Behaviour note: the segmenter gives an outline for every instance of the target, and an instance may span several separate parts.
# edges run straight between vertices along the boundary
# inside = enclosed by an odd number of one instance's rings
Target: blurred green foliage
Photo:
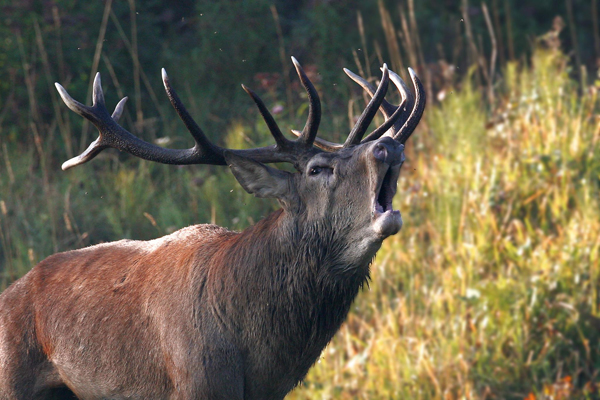
[[[343,66],[376,78],[380,64],[399,59],[418,70],[430,94],[427,112],[407,151],[407,164],[400,179],[398,203],[406,222],[402,232],[386,242],[375,263],[371,291],[361,294],[347,323],[293,398],[536,399],[593,398],[598,393],[599,249],[598,201],[600,194],[597,61],[600,57],[591,9],[596,0],[541,1],[491,0],[488,5],[497,40],[498,65],[489,85],[484,72],[490,69],[492,46],[480,2],[420,0],[414,4],[414,21],[409,11],[412,1],[178,1],[4,1],[0,8],[0,290],[51,253],[122,238],[151,239],[195,223],[213,223],[242,230],[278,207],[274,201],[256,200],[242,190],[226,168],[207,166],[178,167],[154,164],[108,149],[87,165],[62,173],[60,163],[84,150],[97,133],[61,103],[53,84],[60,81],[73,97],[89,104],[91,79],[100,70],[108,107],[114,106],[121,96],[129,96],[123,126],[146,140],[181,148],[193,143],[164,96],[159,73],[164,66],[190,112],[214,142],[234,148],[264,145],[273,141],[253,104],[239,86],[242,82],[257,91],[269,107],[282,106],[275,116],[283,130],[302,127],[307,114],[305,97],[288,56],[297,56],[319,89],[324,115],[320,136],[341,140],[364,104],[361,93],[341,72]],[[471,24],[472,42],[467,37],[465,15]],[[566,29],[560,30],[555,16],[562,16]],[[413,51],[406,43],[415,43],[417,35],[421,44]],[[473,58],[473,44],[484,61]],[[396,55],[390,42],[400,43]],[[385,29],[388,17],[393,29]]]
[[[382,61],[390,60],[381,26],[381,17],[377,1],[269,1],[265,0],[183,1],[172,2],[150,0],[134,4],[130,1],[111,1],[111,16],[108,20],[98,70],[102,72],[106,86],[119,85],[123,94],[134,96],[145,117],[163,118],[168,109],[162,91],[159,72],[165,66],[180,87],[186,86],[185,100],[205,129],[216,138],[232,119],[252,119],[248,112],[249,102],[238,84],[242,83],[261,89],[258,73],[275,74],[275,80],[267,90],[280,100],[293,71],[288,56],[295,55],[304,65],[314,66],[327,112],[344,107],[350,91],[340,68],[356,66],[352,51],[369,52],[367,63],[373,68],[380,64],[374,44],[379,44]],[[27,1],[4,1],[0,27],[0,132],[5,142],[24,144],[32,117],[44,122],[53,117],[50,87],[54,81],[62,82],[76,98],[84,98],[89,91],[90,76],[106,2],[81,2],[69,0]],[[464,24],[460,2],[423,0],[414,5],[424,63],[432,64],[444,59],[465,70],[469,67],[464,40]],[[488,6],[494,18],[502,60],[509,57],[508,25],[516,59],[530,53],[534,39],[550,29],[552,19],[559,14],[567,19],[566,2],[493,0]],[[591,1],[572,0],[574,18],[581,56],[586,65],[593,66],[598,55],[593,50]],[[488,55],[490,42],[480,3],[472,3],[466,8],[473,26],[474,39]],[[399,32],[401,28],[400,15],[407,15],[407,2],[388,1],[380,3],[389,13]],[[148,131],[150,137],[168,127],[181,136],[181,129],[161,120],[154,128],[138,127],[137,133]],[[134,59],[138,58],[149,85],[140,84],[139,94],[135,90]],[[283,64],[279,55],[280,43],[271,7],[277,8],[285,58]],[[364,19],[366,49],[362,50],[361,39],[357,23],[357,12]],[[337,130],[348,126],[325,119],[326,131]],[[82,135],[78,120],[74,120],[73,142],[78,143]],[[35,94],[39,115],[30,115],[31,94]],[[573,49],[569,32],[564,30],[561,37],[567,49]],[[285,108],[293,123],[301,123],[294,109]],[[129,49],[133,39],[132,23],[137,43],[133,57]],[[106,60],[110,62],[118,83],[108,74]],[[114,90],[107,90],[109,103],[118,97]],[[32,93],[27,92],[26,75],[31,75]],[[158,101],[151,101],[149,89],[153,90]],[[59,143],[57,150],[65,150]]]

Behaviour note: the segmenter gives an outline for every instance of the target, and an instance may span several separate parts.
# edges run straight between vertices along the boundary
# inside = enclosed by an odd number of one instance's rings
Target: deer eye
[[[312,167],[309,172],[310,175],[316,175],[322,172],[323,170],[323,168],[321,167]]]
[[[309,175],[311,176],[315,176],[324,173],[333,173],[333,168],[321,166],[314,166],[316,167],[311,167],[309,170]]]

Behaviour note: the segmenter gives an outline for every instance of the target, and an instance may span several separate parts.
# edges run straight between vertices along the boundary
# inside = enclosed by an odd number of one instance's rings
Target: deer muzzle
[[[375,143],[372,150],[374,158],[388,165],[393,166],[401,164],[404,160],[404,145],[400,143],[389,137],[384,137]]]
[[[389,137],[384,137],[373,144],[370,150],[372,154],[373,179],[374,183],[372,205],[372,214],[373,226],[376,232],[383,238],[395,234],[400,230],[402,223],[400,212],[392,208],[392,201],[397,189],[397,182],[402,164],[405,159],[404,152],[404,145]]]

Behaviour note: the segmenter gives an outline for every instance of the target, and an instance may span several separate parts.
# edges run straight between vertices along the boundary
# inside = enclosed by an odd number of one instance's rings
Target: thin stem
[[[359,29],[359,33],[361,38],[362,50],[367,75],[364,76],[371,76],[371,72],[369,58],[367,48],[366,38],[362,14],[360,11],[357,11],[357,24]]]
[[[582,65],[581,61],[581,57],[578,43],[575,23],[572,6],[573,8],[572,0],[566,0],[567,17],[569,22],[569,26],[571,38],[575,54],[575,59],[577,68],[577,72],[580,78],[582,77],[581,70]],[[582,81],[582,89],[584,83]]]
[[[490,36],[492,47],[492,52],[490,62],[489,82],[488,87],[488,93],[490,104],[494,104],[494,93],[493,86],[494,82],[495,72],[497,53],[497,46],[496,37],[494,32],[494,28],[490,17],[488,9],[485,3],[482,3],[482,8],[484,15],[486,23]]]
[[[498,7],[498,0],[492,0],[492,12],[495,28],[495,34],[497,39],[498,45],[498,53],[499,57],[500,65],[505,65],[505,49],[503,41],[502,33],[501,29],[502,23],[501,25]]]
[[[388,49],[388,53],[391,60],[392,70],[401,70],[403,67],[403,63],[399,45],[398,43],[396,31],[391,19],[391,17],[382,0],[378,2],[379,8],[380,16]]]
[[[129,0],[131,29],[131,54],[134,65],[133,75],[134,85],[134,91],[136,114],[136,123],[140,127],[144,120],[141,99],[140,71],[141,69],[139,62],[137,36],[137,20],[136,15],[135,0]]]
[[[511,10],[509,0],[504,0],[504,6],[506,18],[506,24],[507,36],[509,56],[509,60],[515,60],[515,55],[513,38],[512,25]]]
[[[48,57],[44,43],[41,30],[38,21],[34,20],[34,29],[36,36],[36,40],[40,53],[50,95],[55,116],[65,144],[67,154],[70,159],[73,155],[73,150],[71,133],[64,121],[59,102],[57,97],[57,93],[54,89],[53,84],[52,74]]]
[[[597,62],[600,62],[600,33],[598,21],[598,13],[597,0],[592,0],[591,8],[592,10],[593,35],[594,39],[594,44],[596,55]]]
[[[275,5],[271,5],[270,9],[274,19],[277,33],[278,36],[280,61],[282,66],[282,71],[286,87],[286,94],[288,106],[288,110],[294,110],[293,98],[292,91],[292,86],[289,74],[288,63],[286,58],[285,49],[284,39],[279,17],[278,12]]]
[[[120,36],[132,59],[134,63],[139,69],[140,74],[145,87],[156,109],[159,114],[162,121],[166,121],[167,119],[163,112],[155,92],[151,85],[149,80],[146,74],[140,64],[139,58],[133,56],[133,49],[132,45],[128,39],[118,19],[112,10],[111,11],[110,16],[112,21],[115,25]]]

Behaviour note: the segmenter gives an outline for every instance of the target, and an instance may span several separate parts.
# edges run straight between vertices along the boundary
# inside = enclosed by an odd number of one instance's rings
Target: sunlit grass
[[[441,104],[428,108],[426,122],[412,145],[419,149],[408,156],[397,205],[404,214],[404,229],[398,236],[388,239],[373,265],[371,288],[360,295],[347,323],[326,350],[302,386],[289,397],[300,399],[534,399],[594,398],[600,361],[598,350],[600,322],[598,304],[600,229],[599,196],[600,162],[596,88],[586,88],[580,96],[569,78],[565,60],[561,54],[537,51],[530,68],[509,65],[498,88],[505,97],[490,113],[484,109],[479,94],[467,84],[447,96]]]
[[[564,55],[538,50],[529,65],[508,64],[496,86],[497,102],[490,110],[468,78],[437,104],[429,104],[424,122],[409,143],[395,207],[403,212],[404,227],[400,234],[387,240],[372,267],[371,289],[361,292],[346,322],[301,386],[288,397],[292,399],[538,399],[595,398],[600,364],[599,344],[600,220],[600,130],[597,99],[598,86],[579,88],[572,82]],[[212,222],[235,229],[243,229],[274,209],[276,203],[254,199],[243,191],[227,171],[216,167],[177,167],[158,165],[110,153],[85,167],[59,173],[46,132],[40,131],[43,151],[16,149],[4,151],[3,166],[7,172],[0,174],[0,238],[2,286],[23,274],[42,258],[55,252],[120,238],[152,239],[189,224]],[[228,146],[238,148],[262,143],[269,136],[261,121],[253,128],[233,123],[225,141]]]

